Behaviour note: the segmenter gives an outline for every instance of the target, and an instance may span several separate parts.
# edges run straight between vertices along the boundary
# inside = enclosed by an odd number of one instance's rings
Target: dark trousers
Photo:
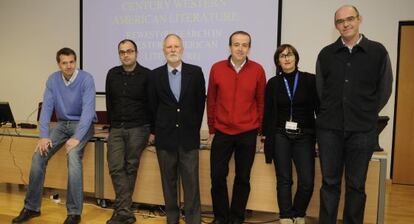
[[[256,130],[234,135],[229,135],[217,131],[213,140],[211,148],[210,164],[211,170],[211,192],[215,219],[224,223],[228,221],[240,222],[244,221],[244,214],[250,191],[250,173],[254,160],[256,148],[256,143],[257,131]],[[233,192],[231,206],[229,206],[229,201],[227,185],[227,179],[229,168],[229,161],[233,153],[234,151],[235,167],[235,177],[233,187]]]
[[[302,217],[306,216],[306,211],[313,193],[315,169],[315,138],[314,134],[292,135],[295,138],[290,138],[286,133],[277,133],[275,136],[275,147],[274,152],[275,158],[274,162],[277,179],[277,192],[278,204],[280,211],[280,218],[285,218]],[[294,163],[297,174],[297,189],[292,204],[292,186],[293,182],[292,177],[292,160]]]
[[[116,196],[114,206],[115,212],[121,215],[126,215],[130,216],[134,214],[131,212],[132,196],[134,191],[138,167],[139,167],[140,157],[147,144],[150,131],[149,126],[143,126],[129,129],[121,128],[111,128],[109,135],[107,156],[109,171],[111,176],[112,182]]]
[[[199,149],[189,150],[184,150],[181,146],[179,149],[170,151],[170,150],[157,149],[157,154],[160,170],[167,219],[168,224],[179,224],[179,216],[178,193],[179,189],[178,182],[179,184],[178,178],[181,178],[184,194],[184,200],[185,222],[188,224],[201,224],[201,218],[200,194],[199,187]]]
[[[317,129],[317,136],[319,147],[322,176],[322,186],[320,192],[320,205],[319,224],[329,224],[336,223],[341,190],[341,182],[344,169],[345,171],[345,179],[346,185],[345,200],[345,204],[343,216],[343,224],[361,224],[363,223],[366,198],[365,185],[369,163],[378,140],[376,130],[365,132],[352,132],[322,129]]]

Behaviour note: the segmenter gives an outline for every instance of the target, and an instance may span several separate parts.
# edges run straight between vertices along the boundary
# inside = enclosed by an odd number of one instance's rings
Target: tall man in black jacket
[[[335,14],[335,26],[341,36],[333,43],[322,49],[318,56],[316,74],[317,89],[320,100],[320,107],[316,122],[323,182],[320,192],[320,218],[319,223],[324,224],[336,223],[343,171],[345,168],[345,177],[346,187],[343,220],[345,224],[363,224],[366,197],[365,190],[365,184],[369,162],[374,151],[378,146],[377,120],[378,114],[386,104],[390,96],[392,88],[392,72],[388,53],[382,44],[368,39],[363,35],[359,33],[359,26],[363,20],[355,6],[346,5],[339,8]]]
[[[181,57],[183,53],[183,47],[182,40],[177,34],[168,34],[164,40],[163,49],[167,64],[155,69],[150,77],[150,105],[152,112],[155,117],[155,128],[154,130],[158,161],[159,161],[168,224],[172,224],[179,223],[178,190],[178,176],[180,176],[182,181],[184,193],[184,198],[185,222],[191,224],[201,224],[199,182],[199,161],[200,131],[205,104],[205,82],[203,73],[200,67],[182,62]]]
[[[147,145],[148,138],[150,133],[150,119],[148,105],[148,81],[150,70],[140,65],[137,61],[138,50],[136,44],[132,40],[124,39],[118,45],[118,52],[120,60],[122,64],[109,70],[106,81],[106,104],[110,129],[108,141],[108,150],[107,155],[109,170],[116,195],[113,214],[106,224],[124,224],[135,223],[136,219],[131,209],[133,193],[141,154]]]

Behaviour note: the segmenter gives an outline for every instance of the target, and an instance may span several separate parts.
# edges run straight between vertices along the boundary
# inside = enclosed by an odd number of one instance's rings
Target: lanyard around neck
[[[284,76],[283,78],[284,82],[288,97],[289,97],[290,101],[290,121],[292,121],[293,111],[293,100],[297,87],[298,82],[299,72],[296,72],[294,82],[293,89],[291,93],[288,82],[286,78]]]

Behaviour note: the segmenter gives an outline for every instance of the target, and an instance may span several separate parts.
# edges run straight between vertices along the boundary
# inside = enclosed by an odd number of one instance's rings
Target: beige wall
[[[56,51],[64,46],[70,47],[79,53],[79,1],[75,0],[40,0],[36,1],[28,0],[1,0],[0,3],[0,77],[0,100],[10,102],[14,115],[16,120],[24,120],[28,117],[30,113],[36,109],[37,103],[41,101],[46,80],[49,74],[58,69],[55,58]],[[36,120],[36,113],[28,119],[31,120]]]
[[[56,70],[55,54],[58,49],[64,46],[70,47],[79,52],[80,33],[79,22],[79,0],[0,0],[0,9],[0,101],[10,101],[16,120],[25,120],[36,108],[37,102],[41,101],[46,78],[52,72]],[[322,47],[336,40],[338,35],[333,25],[333,14],[336,8],[345,3],[355,4],[359,9],[364,19],[361,30],[368,38],[382,42],[388,50],[391,58],[394,74],[396,70],[398,27],[398,20],[414,20],[414,0],[399,0],[395,1],[383,0],[350,1],[336,0],[317,0],[313,1],[301,0],[285,0],[283,8],[282,43],[290,43],[297,47],[301,56],[300,67],[304,71],[314,72],[316,56]],[[387,151],[391,151],[392,141],[392,126],[394,103],[394,94],[390,101],[380,114],[390,116],[391,120],[380,139],[380,143]],[[104,109],[104,100],[102,96],[98,96],[97,107],[100,110]],[[36,113],[29,117],[29,121],[35,121]]]

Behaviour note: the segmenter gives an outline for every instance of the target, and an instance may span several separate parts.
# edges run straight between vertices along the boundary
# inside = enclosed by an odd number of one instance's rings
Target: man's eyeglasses
[[[357,16],[351,16],[347,17],[344,19],[339,19],[335,20],[335,24],[337,25],[341,25],[345,23],[345,21],[349,23],[350,23],[356,20],[359,16],[360,15],[355,15]]]
[[[130,55],[134,53],[136,51],[132,49],[129,49],[125,51],[121,50],[119,50],[119,55],[122,55],[120,56],[125,55]]]
[[[290,53],[286,54],[281,54],[279,55],[279,59],[290,59],[294,57],[294,54],[293,53]]]

